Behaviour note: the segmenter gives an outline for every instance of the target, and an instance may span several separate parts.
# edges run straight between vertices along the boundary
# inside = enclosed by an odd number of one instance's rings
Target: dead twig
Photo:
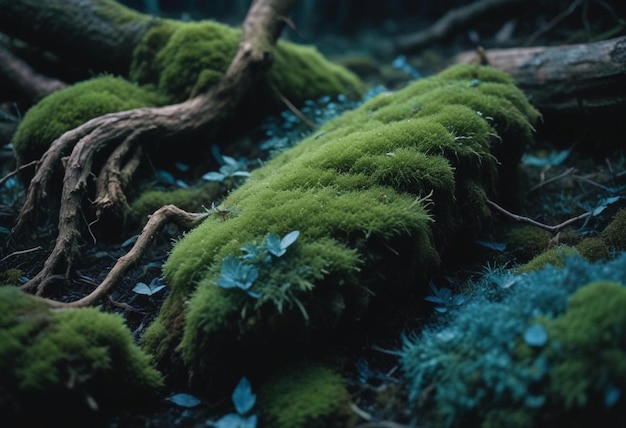
[[[587,212],[576,217],[567,220],[557,225],[552,226],[544,224],[528,217],[522,216],[512,213],[490,200],[487,200],[487,204],[495,210],[516,221],[526,223],[540,228],[546,230],[550,232],[554,235],[558,233],[563,228],[578,221],[585,219],[590,216],[593,212]]]

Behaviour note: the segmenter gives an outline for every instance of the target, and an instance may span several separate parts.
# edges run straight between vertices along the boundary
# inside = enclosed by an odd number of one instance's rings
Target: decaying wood
[[[55,245],[42,270],[21,288],[41,295],[60,266],[66,265],[66,275],[69,275],[78,248],[81,220],[80,210],[95,154],[105,150],[114,150],[105,169],[115,172],[128,167],[120,167],[118,146],[130,152],[144,144],[157,142],[180,141],[193,134],[215,128],[234,111],[247,92],[271,65],[274,44],[284,24],[283,18],[290,10],[294,0],[254,0],[242,26],[242,38],[236,55],[221,81],[202,94],[183,103],[157,108],[145,108],[109,114],[91,120],[77,128],[64,134],[54,142],[42,158],[40,165],[28,189],[26,200],[12,234],[18,235],[34,224],[52,191],[53,176],[61,162],[61,158],[71,150],[64,175],[58,227],[58,235]],[[121,194],[109,194],[106,203],[113,207],[125,201]],[[119,189],[118,183],[100,183],[102,188]],[[108,177],[117,182],[119,175],[114,173]],[[97,210],[106,209],[101,205]]]
[[[88,295],[78,300],[71,302],[61,302],[50,299],[42,299],[50,306],[56,308],[74,308],[88,306],[93,304],[100,300],[105,294],[109,292],[125,273],[139,261],[157,234],[166,224],[174,223],[184,230],[190,229],[196,226],[210,214],[204,213],[199,214],[186,212],[173,205],[167,205],[162,207],[152,214],[132,248],[127,254],[119,258],[117,262],[109,272],[103,281]]]
[[[451,10],[429,27],[416,33],[399,37],[395,42],[396,51],[399,53],[405,53],[414,52],[441,41],[467,28],[478,20],[487,19],[497,13],[500,19],[504,16],[511,16],[523,6],[528,7],[528,0],[480,0]]]
[[[540,110],[544,116],[546,125],[562,126],[565,120],[570,130],[584,127],[587,132],[592,132],[592,127],[597,126],[601,127],[610,122],[623,127],[623,118],[626,113],[626,36],[594,43],[552,47],[541,47],[485,50],[483,54],[489,65],[505,71],[513,77],[517,85],[526,93],[532,104]],[[455,62],[466,63],[473,62],[476,58],[476,53],[466,52],[455,57]],[[581,129],[576,132],[585,132]]]

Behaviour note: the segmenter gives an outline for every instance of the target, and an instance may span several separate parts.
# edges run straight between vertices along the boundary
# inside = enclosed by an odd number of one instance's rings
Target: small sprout
[[[166,285],[162,283],[162,279],[159,277],[154,277],[148,285],[142,282],[138,282],[133,289],[134,292],[141,295],[151,296],[157,293],[166,288]]]
[[[244,170],[246,167],[246,161],[239,161],[229,156],[220,155],[217,161],[222,164],[219,171],[212,171],[207,173],[202,176],[203,180],[225,183],[237,177],[249,177],[250,173]]]
[[[431,282],[430,287],[433,293],[433,295],[428,296],[424,299],[437,304],[435,310],[441,313],[447,312],[450,308],[461,305],[465,302],[466,298],[464,294],[462,293],[453,296],[451,290],[446,288],[437,289]]]
[[[201,402],[201,400],[194,396],[189,394],[183,393],[179,393],[170,396],[165,399],[175,404],[180,407],[191,408],[198,406]]]
[[[524,340],[527,345],[534,347],[542,347],[547,343],[548,337],[547,333],[545,329],[541,324],[536,323],[525,330],[524,334]]]
[[[480,85],[481,81],[478,79],[474,79],[470,81],[469,86],[472,87],[476,87]]]
[[[266,246],[268,251],[276,257],[280,257],[286,253],[288,247],[292,245],[298,238],[300,233],[298,230],[290,232],[281,239],[277,234],[269,233],[266,237]]]
[[[234,288],[239,288],[247,292],[251,297],[258,298],[259,295],[249,290],[252,285],[259,275],[258,269],[254,265],[245,264],[240,260],[229,254],[222,262],[221,275],[217,282],[217,285],[225,289]]]
[[[267,251],[267,249],[265,246],[257,244],[256,242],[252,242],[245,245],[240,248],[246,254],[240,257],[244,260],[254,263],[259,262],[270,262],[271,258]]]

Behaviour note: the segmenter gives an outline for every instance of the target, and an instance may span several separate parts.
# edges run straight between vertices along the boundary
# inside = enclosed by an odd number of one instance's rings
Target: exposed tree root
[[[294,0],[255,0],[251,6],[242,27],[242,39],[237,53],[221,81],[202,94],[183,103],[157,108],[145,108],[109,114],[93,119],[75,129],[64,134],[54,142],[42,158],[38,169],[28,189],[26,201],[19,215],[13,235],[22,235],[35,225],[43,215],[51,215],[46,210],[48,198],[54,195],[55,178],[64,157],[70,152],[64,175],[56,243],[42,270],[21,288],[41,296],[57,271],[65,266],[65,275],[69,276],[79,245],[82,215],[80,211],[95,155],[103,151],[112,151],[98,181],[97,209],[102,216],[106,210],[118,210],[125,204],[122,189],[137,166],[138,158],[132,155],[129,162],[124,163],[127,154],[135,153],[143,144],[173,140],[174,135],[178,141],[200,132],[217,128],[223,120],[229,116],[255,82],[261,77],[271,64],[274,44],[284,24],[284,17],[290,10]]]
[[[74,308],[88,306],[100,300],[105,294],[109,292],[125,273],[139,261],[159,231],[168,223],[174,223],[182,229],[187,230],[194,227],[211,214],[209,213],[203,213],[199,214],[186,212],[173,205],[167,205],[162,207],[152,214],[131,250],[125,255],[119,258],[117,262],[109,272],[103,281],[88,295],[78,300],[71,302],[61,302],[50,299],[42,299],[50,306],[56,308]]]

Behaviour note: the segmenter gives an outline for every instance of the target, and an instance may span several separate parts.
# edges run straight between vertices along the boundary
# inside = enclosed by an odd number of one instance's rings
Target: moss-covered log
[[[165,266],[165,275],[173,290],[159,316],[144,336],[146,347],[156,355],[163,367],[181,358],[196,387],[243,373],[266,373],[297,355],[322,353],[334,340],[344,341],[368,321],[374,322],[401,302],[406,304],[422,294],[446,251],[475,237],[490,218],[486,198],[495,198],[506,171],[513,171],[525,145],[529,143],[538,114],[505,74],[486,67],[460,66],[416,83],[394,94],[383,94],[326,125],[310,137],[254,172],[245,184],[232,193],[218,209],[231,214],[207,220],[177,244]],[[296,229],[301,233],[295,243],[291,234],[281,257],[267,253],[282,237]]]

